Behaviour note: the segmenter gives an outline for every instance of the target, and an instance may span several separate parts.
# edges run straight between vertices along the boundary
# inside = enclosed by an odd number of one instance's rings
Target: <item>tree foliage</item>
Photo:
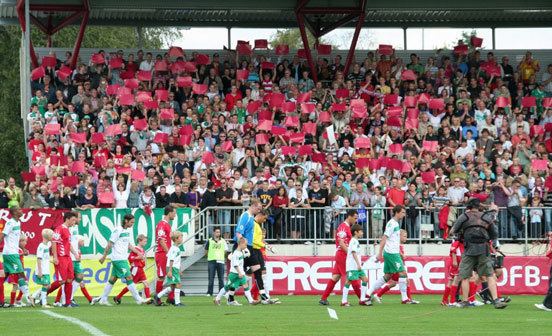
[[[275,34],[271,35],[270,43],[273,48],[277,45],[282,44],[288,44],[290,49],[299,49],[303,48],[303,44],[299,28],[292,28],[290,29],[278,29]],[[309,42],[312,48],[313,43],[314,45],[315,40],[314,36],[307,30],[307,34]],[[323,44],[331,44],[324,39],[322,37],[319,42]]]

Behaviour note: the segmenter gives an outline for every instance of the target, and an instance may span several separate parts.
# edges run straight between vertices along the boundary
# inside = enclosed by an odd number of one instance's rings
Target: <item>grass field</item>
[[[339,296],[330,296],[331,308],[336,310],[339,320],[330,319],[327,308],[318,305],[318,296],[293,296],[281,297],[282,305],[252,306],[245,305],[240,307],[214,306],[209,297],[183,297],[186,307],[136,306],[130,297],[125,297],[122,305],[110,307],[82,305],[78,308],[54,308],[49,311],[90,324],[101,332],[85,332],[76,324],[47,315],[38,308],[22,308],[0,309],[0,335],[34,335],[47,336],[101,334],[122,336],[129,335],[224,335],[228,334],[297,335],[345,335],[364,332],[376,335],[398,334],[425,335],[550,335],[552,331],[552,314],[538,310],[532,304],[541,302],[542,297],[528,296],[516,296],[505,310],[497,310],[490,306],[463,309],[440,307],[438,296],[416,296],[422,303],[418,305],[401,305],[397,295],[386,295],[383,303],[369,307],[353,306],[349,308],[339,307]],[[241,296],[237,298],[242,304],[246,300]]]

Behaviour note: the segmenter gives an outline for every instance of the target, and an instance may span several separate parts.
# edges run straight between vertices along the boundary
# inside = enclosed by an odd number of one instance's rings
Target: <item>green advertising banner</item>
[[[153,256],[154,250],[150,250],[155,244],[155,226],[163,217],[163,213],[164,209],[153,209],[152,214],[147,214],[143,209],[123,209],[99,208],[97,209],[78,210],[81,216],[79,227],[79,233],[83,238],[85,244],[81,248],[81,252],[84,257],[89,257],[96,256],[103,253],[115,225],[120,225],[124,216],[129,213],[134,215],[135,219],[135,223],[133,227],[134,239],[140,234],[144,234],[149,238],[145,248],[148,252],[148,256]],[[177,215],[171,224],[173,230],[178,230],[184,233],[184,241],[188,237],[194,235],[195,227],[193,219],[194,213],[193,209],[189,208],[176,208]],[[194,248],[194,240],[192,239],[185,244],[185,252],[182,254],[186,256],[193,254]]]

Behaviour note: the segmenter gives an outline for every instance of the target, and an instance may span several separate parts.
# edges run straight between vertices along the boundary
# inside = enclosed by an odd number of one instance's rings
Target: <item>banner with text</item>
[[[77,210],[80,214],[79,233],[83,238],[84,242],[81,252],[84,258],[89,257],[103,253],[111,233],[115,226],[121,224],[124,214],[133,214],[135,218],[135,223],[133,228],[134,238],[139,234],[144,234],[149,238],[145,248],[149,249],[155,242],[155,226],[163,217],[164,209],[153,209],[149,214],[141,209],[125,209],[97,208],[99,209]],[[41,233],[44,228],[54,228],[63,223],[63,213],[67,210],[59,210],[41,209],[37,210],[23,209],[23,215],[21,219],[22,232],[29,239],[26,247],[30,254],[35,254],[38,246],[42,240]],[[184,239],[195,234],[195,225],[193,220],[194,210],[190,208],[177,208],[176,217],[171,224],[173,230],[179,229],[184,235]],[[0,232],[3,228],[3,224],[10,218],[8,209],[0,209]],[[186,251],[182,255],[187,256],[193,254],[194,248],[194,240],[192,239],[185,244]],[[153,251],[149,251],[148,256],[153,256]]]
[[[333,257],[269,257],[265,266],[269,275],[266,285],[274,294],[281,295],[293,294],[297,295],[306,294],[322,294],[331,275],[334,263]],[[532,294],[541,295],[546,293],[548,288],[550,260],[545,257],[505,257],[504,262],[504,274],[498,281],[500,293],[504,295],[521,294]],[[446,263],[447,257],[429,256],[423,257],[408,257],[406,264],[412,293],[435,294],[442,294],[448,277]],[[367,271],[370,282],[383,275],[383,264],[366,261],[363,266]],[[341,286],[336,286],[334,293],[341,293]],[[394,288],[393,292],[398,292],[398,288]]]

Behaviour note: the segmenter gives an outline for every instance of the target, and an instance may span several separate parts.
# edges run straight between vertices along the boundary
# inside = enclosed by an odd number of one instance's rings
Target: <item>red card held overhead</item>
[[[197,54],[194,59],[197,64],[202,65],[206,65],[210,64],[210,60],[208,55],[204,54]]]
[[[144,107],[149,110],[156,109],[160,108],[159,107],[159,103],[156,101],[150,101],[152,100],[143,102]]]
[[[171,46],[168,51],[168,55],[173,58],[184,57],[184,52],[182,48],[177,46]]]
[[[177,82],[177,86],[180,87],[192,87],[193,85],[193,81],[191,76],[186,76],[182,77],[178,76],[176,80]]]
[[[355,164],[356,168],[360,169],[369,168],[370,166],[370,159],[368,158],[359,158],[355,160]]]
[[[440,111],[444,110],[445,105],[444,100],[445,99],[439,98],[433,98],[429,100],[429,102],[428,107],[433,110],[437,110]]]
[[[132,169],[131,172],[131,179],[134,180],[138,181],[142,181],[145,179],[146,175],[144,171],[136,169]]]
[[[232,151],[234,147],[233,148],[233,144],[231,140],[228,140],[224,142],[221,147],[223,151],[227,152],[228,153]]]
[[[123,59],[119,57],[113,57],[115,58],[111,58],[109,62],[109,67],[112,69],[118,69],[122,68],[123,63]]]
[[[500,108],[503,108],[511,104],[508,97],[498,97],[496,101],[496,106]]]
[[[350,106],[353,107],[366,107],[366,101],[363,99],[352,99],[350,102]]]
[[[131,171],[131,168],[129,167],[117,167],[116,170],[117,174],[123,174],[130,175]]]
[[[295,116],[289,116],[285,118],[284,126],[289,127],[298,127],[299,125],[299,117]]]
[[[275,69],[275,64],[270,62],[262,62],[261,65],[261,69],[266,70],[271,70]]]
[[[104,134],[96,132],[91,135],[91,139],[90,140],[91,144],[100,144],[105,142]]]
[[[169,70],[169,66],[166,60],[157,60],[154,65],[154,70],[157,72],[166,72]]]
[[[296,103],[294,102],[288,101],[290,102],[284,102],[282,105],[282,111],[286,113],[289,113],[296,112]]]
[[[179,145],[184,146],[189,146],[191,144],[192,136],[190,135],[181,135],[179,139]]]
[[[290,143],[303,143],[305,139],[305,133],[294,133],[290,134]]]
[[[313,153],[312,145],[302,145],[299,147],[298,154],[301,156],[308,155],[312,155]]]
[[[133,123],[134,129],[139,131],[146,130],[148,127],[148,123],[146,119],[135,119]]]
[[[536,136],[540,135],[545,134],[545,129],[543,125],[535,125],[531,126],[531,132],[530,132],[532,136]]]
[[[308,122],[303,124],[302,130],[306,133],[313,135],[313,136],[316,135],[316,123],[312,122]]]
[[[543,98],[542,101],[542,105],[544,108],[548,108],[552,107],[552,97],[546,97],[548,98]]]
[[[71,172],[76,173],[84,173],[85,171],[85,162],[81,161],[74,161],[71,167]]]
[[[151,71],[145,71],[140,70],[137,74],[137,79],[140,81],[151,81],[152,77],[152,75]]]
[[[65,176],[64,178],[63,176],[62,182],[64,186],[72,188],[78,185],[79,180],[77,176]]]
[[[34,182],[36,178],[36,174],[33,172],[21,172],[21,177],[24,182]]]
[[[300,93],[298,97],[297,98],[297,102],[300,103],[305,103],[310,101],[311,99],[311,93],[310,91],[305,93]]]
[[[353,114],[353,118],[357,118],[360,119],[367,117],[367,110],[366,106],[353,106],[352,108]]]
[[[261,134],[256,134],[255,139],[256,146],[257,145],[264,145],[268,143],[269,141],[269,136],[268,134],[260,133]]]
[[[44,130],[46,135],[56,135],[60,134],[60,124],[56,123],[57,124],[47,124],[44,126]]]
[[[428,104],[431,98],[429,94],[427,93],[421,93],[418,97],[418,103],[421,103]]]
[[[121,95],[119,98],[119,104],[125,106],[133,105],[134,103],[134,95],[130,94],[124,94],[126,95]]]
[[[315,111],[316,105],[313,103],[301,103],[301,113],[308,114],[309,114]]]
[[[91,57],[91,62],[96,65],[103,64],[105,64],[105,58],[102,54],[98,53],[97,54],[93,54]]]
[[[131,78],[133,79],[126,79],[124,82],[124,86],[132,90],[133,89],[137,89],[139,86],[139,81],[137,79]]]
[[[336,92],[336,96],[338,99],[341,98],[345,98],[349,97],[349,90],[347,89],[337,89]]]
[[[389,147],[389,152],[392,153],[397,154],[401,154],[403,153],[403,149],[402,144],[391,144]]]
[[[129,79],[130,79],[134,78],[135,74],[135,72],[131,69],[127,69],[129,70],[121,71],[119,77],[124,80]]]
[[[59,79],[64,80],[68,78],[73,72],[73,71],[70,67],[63,65],[62,65],[60,69],[57,71],[57,75]]]
[[[45,76],[45,69],[41,66],[38,67],[32,70],[31,75],[31,79],[33,80],[37,80]]]
[[[402,127],[402,119],[398,117],[389,117],[386,122],[388,126],[395,127]]]
[[[241,69],[236,71],[236,79],[239,80],[246,81],[249,76],[249,72],[250,71]]]
[[[139,102],[143,103],[148,101],[152,101],[151,92],[143,91],[141,91],[137,93],[136,97],[136,101]]]
[[[398,106],[390,106],[392,107],[388,107],[386,112],[386,116],[390,118],[395,117],[402,117],[403,111],[402,107]]]
[[[407,110],[407,119],[418,119],[419,115],[419,110],[416,108],[410,108],[408,109]]]
[[[400,172],[402,172],[403,164],[403,163],[401,160],[397,159],[389,159],[388,163],[387,164],[387,168],[399,171]]]
[[[406,81],[416,81],[417,79],[417,77],[413,70],[404,70],[401,74],[401,80]]]
[[[459,55],[467,55],[468,53],[468,45],[462,44],[464,45],[461,45],[455,46],[453,50],[454,54]]]
[[[175,111],[171,108],[172,109],[161,109],[159,116],[160,119],[163,120],[173,120],[175,115],[174,112]]]
[[[421,174],[422,180],[424,183],[434,183],[435,181],[435,171],[430,171],[426,172],[422,172]]]
[[[272,108],[277,107],[275,108],[280,108],[284,102],[285,100],[285,95],[280,93],[272,93],[269,99],[269,106]]]
[[[380,44],[378,47],[378,53],[381,55],[386,55],[388,56],[393,54],[394,50],[393,51],[393,46],[391,45]]]
[[[153,140],[154,143],[161,144],[167,144],[168,142],[168,134],[166,133],[161,132],[157,132]]]
[[[44,67],[55,67],[57,63],[57,59],[56,59],[55,55],[46,55],[48,56],[43,56],[41,64]]]
[[[107,96],[108,95],[114,95],[118,94],[118,91],[120,87],[120,85],[116,84],[112,84],[114,85],[108,85],[106,89]]]
[[[324,123],[332,122],[331,121],[331,117],[329,113],[330,112],[325,111],[321,111],[323,112],[320,112],[318,118],[319,122]]]
[[[86,143],[86,133],[71,133],[70,136],[71,140],[75,143],[79,143],[82,144]]]
[[[332,46],[327,44],[318,44],[317,49],[318,55],[330,55],[332,50]]]
[[[98,202],[101,204],[113,204],[114,202],[114,196],[113,192],[109,191],[105,192],[99,192],[97,193],[98,197]]]
[[[114,124],[107,126],[107,127],[104,132],[105,136],[111,136],[111,137],[122,134],[122,129],[120,124]]]
[[[107,160],[105,156],[101,155],[100,156],[96,156],[94,157],[94,161],[93,165],[98,168],[101,167],[105,167],[107,164]]]
[[[213,164],[215,162],[215,158],[212,152],[208,151],[207,151],[203,153],[202,158],[201,160],[203,164],[209,165]]]
[[[534,159],[536,160],[532,160],[531,165],[532,169],[534,169],[540,171],[546,171],[548,168],[548,161],[546,160],[540,160]]]
[[[371,148],[371,142],[369,138],[365,137],[360,137],[354,140],[355,149],[356,148]]]
[[[184,125],[183,124],[179,131],[179,134],[184,135],[192,135],[193,133],[193,127],[191,125],[187,124]]]
[[[184,62],[183,66],[185,71],[189,73],[192,73],[197,71],[198,70],[196,64],[193,62]]]
[[[291,146],[282,146],[281,148],[283,156],[284,155],[295,155],[297,152],[295,147]]]
[[[272,120],[260,120],[257,127],[257,130],[261,131],[265,131],[270,132],[272,128],[273,123]]]
[[[254,114],[255,113],[259,110],[262,105],[262,101],[249,101],[246,108],[248,113],[250,114]]]
[[[238,54],[243,55],[251,55],[252,53],[252,49],[251,45],[247,44],[239,44],[236,46],[236,50]]]
[[[483,38],[479,38],[475,36],[471,36],[470,39],[470,43],[473,47],[478,48],[482,46]]]
[[[428,141],[424,140],[422,144],[423,149],[430,152],[437,152],[438,150],[438,141]]]
[[[206,93],[208,88],[209,87],[205,84],[199,84],[195,83],[192,85],[192,89],[193,93],[194,93],[198,95],[202,95]]]
[[[128,88],[123,86],[124,87],[119,87],[117,91],[117,96],[119,97],[125,95],[132,95],[132,90]]]
[[[348,106],[344,103],[333,103],[331,106],[332,113],[333,112],[339,112],[346,111],[347,107]]]
[[[396,105],[398,102],[398,95],[396,94],[387,94],[384,96],[383,103],[386,105]]]
[[[521,106],[524,107],[530,108],[532,107],[536,107],[536,97],[530,96],[526,97],[523,97],[521,102]]]
[[[272,126],[271,131],[272,134],[276,136],[282,135],[286,134],[286,129],[283,127],[276,126]]]
[[[254,41],[254,48],[257,49],[268,49],[268,41],[265,39],[257,39],[255,40]]]
[[[413,96],[406,96],[404,99],[404,105],[407,107],[416,107],[417,103],[417,97]]]
[[[43,165],[39,165],[41,166],[36,166],[32,168],[32,171],[38,176],[45,176],[46,174],[46,167]]]
[[[288,55],[289,53],[289,45],[279,44],[281,45],[277,45],[275,49],[275,54],[279,56],[282,55]]]

